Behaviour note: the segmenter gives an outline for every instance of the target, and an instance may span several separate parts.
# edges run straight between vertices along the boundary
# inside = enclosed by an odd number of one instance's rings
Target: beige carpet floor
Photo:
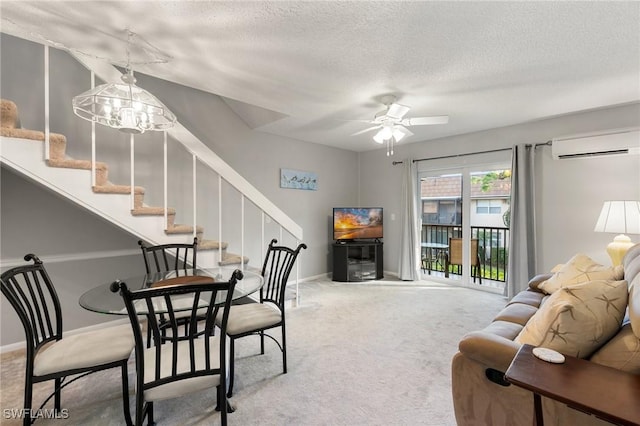
[[[259,338],[252,336],[237,341],[236,383],[232,402],[237,410],[229,416],[229,425],[455,425],[450,388],[450,361],[457,349],[457,343],[465,333],[484,327],[505,304],[503,296],[473,290],[426,282],[410,283],[388,281],[354,284],[318,280],[300,284],[301,304],[287,312],[289,373],[283,376],[280,353],[274,343],[267,340],[266,355],[259,355]],[[63,393],[62,401],[70,416],[65,420],[39,419],[35,425],[123,425],[119,372],[112,370],[95,374],[71,384]],[[213,390],[155,404],[156,425],[219,425],[219,413],[214,411],[215,394]],[[1,425],[19,425],[18,421],[5,419],[5,409],[21,408],[24,368],[23,359],[3,356],[0,387]],[[36,388],[34,401],[42,401],[52,385],[43,383]],[[133,406],[134,358],[130,362],[131,402]]]

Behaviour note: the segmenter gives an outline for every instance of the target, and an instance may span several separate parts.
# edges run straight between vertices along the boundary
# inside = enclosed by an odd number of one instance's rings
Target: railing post
[[[192,156],[192,184],[193,190],[192,188],[193,194],[193,236],[195,239],[197,232],[197,194],[196,187],[197,177],[196,173],[197,163],[197,158],[194,153]]]
[[[261,253],[260,259],[264,259],[265,253],[265,224],[266,216],[264,210],[261,210],[261,236],[260,255]]]
[[[240,259],[241,265],[240,269],[244,271],[244,246],[245,238],[244,240],[245,222],[245,198],[244,194],[241,193],[241,248]]]
[[[97,182],[96,181],[96,142],[95,121],[91,121],[91,175],[92,187],[95,187]],[[95,75],[94,71],[91,71],[91,89],[95,89]],[[95,110],[95,105],[91,107]]]
[[[135,148],[134,135],[130,133],[130,183],[131,193],[130,202],[131,210],[135,210],[135,180],[134,176],[135,170],[134,162],[135,158],[135,153],[134,155]]]
[[[162,133],[164,134],[163,147],[163,197],[164,219],[164,230],[168,229],[168,141],[167,132],[166,130]]]
[[[222,245],[221,247],[222,241],[222,176],[218,173],[218,240],[219,248],[218,253],[220,263],[222,260]]]
[[[45,122],[45,132],[44,149],[45,151],[44,156],[45,160],[50,160],[50,127],[49,86],[50,82],[49,69],[49,46],[44,44],[44,100]]]

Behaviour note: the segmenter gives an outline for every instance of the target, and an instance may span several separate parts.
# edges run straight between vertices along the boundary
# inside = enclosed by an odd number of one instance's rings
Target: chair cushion
[[[255,331],[274,326],[280,323],[282,318],[280,310],[270,303],[251,303],[240,305],[233,305],[230,310],[227,326],[227,334],[233,336]],[[220,312],[217,319],[221,318],[222,312]]]
[[[175,312],[175,317],[178,318],[189,318],[191,315],[191,310],[182,310],[184,311],[179,311]],[[197,319],[203,319],[206,317],[207,309],[208,308],[201,308],[196,311]]]
[[[216,374],[196,377],[175,381],[149,389],[144,392],[144,400],[149,401],[156,401],[174,398],[180,396],[217,386],[220,382],[220,377]],[[177,373],[189,372],[190,368],[189,346],[191,342],[186,340],[178,342],[178,356]],[[156,347],[144,350],[144,383],[149,383],[155,379],[155,359]],[[172,344],[168,343],[161,346],[161,359],[160,378],[170,377],[172,373]],[[196,365],[196,369],[205,369],[205,339],[196,339],[194,348]],[[209,337],[210,348],[211,369],[219,368],[220,364],[219,351],[219,336]]]
[[[584,254],[579,253],[569,260],[566,264],[562,265],[554,275],[546,281],[539,284],[537,288],[548,294],[551,294],[564,287],[596,280],[623,280],[624,272],[622,265],[611,267],[605,266],[597,263]]]
[[[627,282],[623,280],[619,281],[611,281],[601,280],[565,287],[555,292],[532,317],[515,340],[518,343],[545,347],[556,350],[564,354],[584,358],[588,357],[596,350],[610,339],[620,328],[627,303]]]
[[[134,347],[134,340],[131,325],[127,324],[73,335],[66,337],[53,343],[39,351],[34,360],[34,376],[41,376],[59,372],[90,367],[128,359]]]

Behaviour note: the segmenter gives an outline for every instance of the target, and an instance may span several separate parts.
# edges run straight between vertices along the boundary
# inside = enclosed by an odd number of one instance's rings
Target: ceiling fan
[[[355,133],[351,136],[362,134],[374,130],[379,129],[377,133],[373,136],[374,141],[380,144],[387,143],[387,156],[393,155],[393,145],[405,137],[414,135],[407,127],[423,125],[446,124],[449,120],[449,116],[436,116],[405,118],[403,117],[409,112],[410,107],[396,103],[396,97],[392,95],[387,95],[382,98],[382,103],[386,105],[386,109],[377,113],[372,120],[365,120],[363,121],[375,125]]]

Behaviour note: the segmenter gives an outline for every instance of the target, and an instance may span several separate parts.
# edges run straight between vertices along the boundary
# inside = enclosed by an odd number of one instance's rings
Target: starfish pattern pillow
[[[539,289],[548,294],[551,294],[564,287],[596,280],[621,280],[625,274],[622,265],[611,267],[599,264],[584,254],[578,253],[565,264],[561,266],[557,269],[552,277],[537,286]]]
[[[623,280],[617,281],[600,280],[576,285],[564,287],[553,293],[534,315],[529,320],[523,329],[515,339],[517,343],[543,347],[553,349],[564,354],[584,358],[588,357],[611,338],[620,328],[625,312],[628,296],[627,282]]]

